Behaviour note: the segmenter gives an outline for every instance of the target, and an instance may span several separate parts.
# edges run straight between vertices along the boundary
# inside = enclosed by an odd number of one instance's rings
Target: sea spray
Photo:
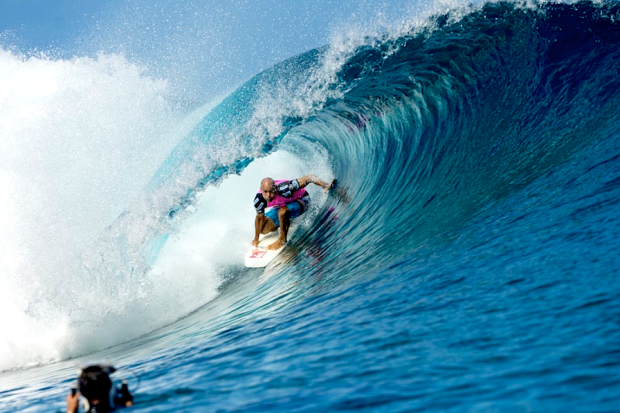
[[[2,132],[0,143],[0,177],[3,199],[0,226],[3,230],[3,252],[0,258],[3,315],[1,328],[6,338],[0,345],[2,368],[53,360],[72,354],[77,341],[71,325],[75,324],[74,315],[81,311],[75,307],[76,299],[97,289],[80,263],[80,255],[123,210],[130,201],[139,196],[147,180],[178,138],[171,133],[182,118],[170,105],[166,81],[145,77],[140,69],[119,55],[100,55],[95,58],[53,59],[43,55],[26,57],[7,50],[0,50],[0,128]]]

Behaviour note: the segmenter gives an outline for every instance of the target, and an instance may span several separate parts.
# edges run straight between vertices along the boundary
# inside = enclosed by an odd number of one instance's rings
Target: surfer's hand
[[[324,192],[324,193],[328,193],[331,189],[333,189],[336,183],[336,179],[333,179],[330,183],[330,184],[325,187]]]
[[[258,247],[259,242],[260,241],[256,239],[252,241],[252,245],[255,247]]]

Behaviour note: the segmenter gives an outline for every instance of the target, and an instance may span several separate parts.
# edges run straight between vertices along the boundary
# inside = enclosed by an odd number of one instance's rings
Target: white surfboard
[[[245,260],[245,266],[252,268],[262,268],[266,266],[274,259],[275,259],[286,246],[286,244],[282,247],[276,250],[268,250],[267,247],[277,240],[280,234],[280,230],[264,235],[260,235],[258,247],[251,247],[249,251],[246,253]],[[287,238],[289,242],[293,233],[297,230],[298,224],[294,224],[292,223],[287,234]]]

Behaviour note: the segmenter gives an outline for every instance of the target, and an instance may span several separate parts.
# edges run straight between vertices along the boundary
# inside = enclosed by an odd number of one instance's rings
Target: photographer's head
[[[115,371],[114,367],[110,366],[93,365],[82,369],[79,379],[79,392],[87,399],[90,406],[102,404],[100,407],[106,407],[110,409],[114,406],[110,405],[111,392],[113,384],[109,376],[109,375]]]
[[[73,413],[78,411],[78,399],[81,395],[85,412],[94,413],[101,413],[111,411],[118,407],[127,407],[133,405],[133,398],[129,391],[126,380],[123,381],[119,388],[111,378],[110,374],[114,373],[116,369],[109,365],[91,365],[80,370],[78,381],[79,395],[74,392],[67,396],[67,411]]]

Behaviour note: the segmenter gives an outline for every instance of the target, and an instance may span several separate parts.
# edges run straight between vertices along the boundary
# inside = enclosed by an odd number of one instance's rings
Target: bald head
[[[264,198],[269,202],[271,202],[275,197],[275,182],[272,178],[266,177],[268,178],[264,178],[261,182],[261,192]]]
[[[275,183],[273,179],[269,177],[265,177],[261,182],[261,190],[264,190],[269,191],[274,187]]]

